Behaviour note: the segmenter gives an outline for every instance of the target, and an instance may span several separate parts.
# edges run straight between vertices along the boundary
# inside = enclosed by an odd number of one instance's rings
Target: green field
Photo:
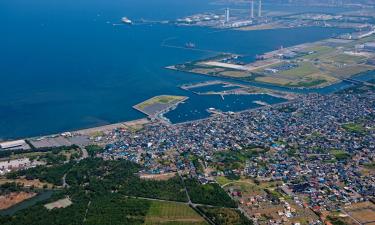
[[[233,209],[224,208],[200,207],[201,206],[197,207],[202,211],[217,224],[220,225],[253,225],[252,221],[248,220],[242,213],[237,210]]]
[[[169,202],[163,202],[153,201],[145,218],[145,225],[190,225],[194,224],[201,225],[206,225],[207,223],[202,217],[186,204],[175,203]]]
[[[224,176],[219,176],[221,177],[216,177],[216,182],[221,186],[225,185],[229,183],[233,182],[233,181],[229,179]]]
[[[142,110],[147,107],[157,104],[171,104],[176,103],[185,99],[187,97],[181,96],[166,95],[162,95],[160,96],[156,96],[141,103],[135,106],[137,108]]]
[[[327,46],[317,46],[313,47],[305,49],[305,51],[309,51],[314,52],[314,53],[307,55],[302,58],[307,59],[313,59],[318,58],[322,56],[335,50],[334,48]]]
[[[366,132],[366,131],[365,127],[361,124],[353,123],[349,123],[342,125],[343,129],[344,129],[349,132],[353,133],[362,134]]]
[[[346,159],[350,158],[350,154],[345,151],[341,150],[331,150],[330,153],[332,155],[338,160],[346,160]]]
[[[298,67],[297,67],[293,69],[287,70],[280,73],[282,75],[290,76],[295,77],[304,77],[312,74],[319,73],[320,73],[319,69],[309,62],[303,62],[298,64]]]

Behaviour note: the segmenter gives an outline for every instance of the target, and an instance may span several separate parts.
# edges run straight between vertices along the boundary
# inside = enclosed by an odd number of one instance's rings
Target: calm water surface
[[[113,26],[123,15],[135,20],[145,19],[152,20],[174,19],[206,10],[220,10],[223,6],[209,4],[209,1],[193,0],[186,1],[168,0],[120,0],[116,1],[80,0],[53,1],[49,0],[0,0],[0,84],[0,139],[9,139],[47,134],[142,118],[144,115],[132,109],[132,106],[153,96],[163,94],[185,95],[190,97],[189,101],[179,107],[170,119],[176,121],[192,110],[191,119],[202,118],[193,114],[198,110],[202,116],[207,116],[205,107],[213,107],[226,109],[227,104],[234,111],[257,106],[253,103],[254,98],[267,98],[264,96],[248,97],[238,100],[236,96],[230,97],[223,102],[218,95],[200,99],[191,93],[177,88],[182,84],[217,79],[208,77],[165,70],[165,66],[215,55],[212,51],[225,51],[246,55],[253,58],[258,54],[279,48],[311,41],[320,40],[346,31],[337,29],[305,28],[282,30],[246,32],[236,31],[220,31],[204,28],[148,24],[129,26]],[[163,44],[182,46],[188,41],[195,42],[199,48],[210,51],[195,51],[164,47]]]

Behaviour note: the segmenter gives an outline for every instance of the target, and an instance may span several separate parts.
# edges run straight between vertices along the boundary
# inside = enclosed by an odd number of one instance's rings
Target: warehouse
[[[20,149],[25,150],[30,149],[30,146],[24,141],[26,140],[18,140],[16,141],[12,141],[0,143],[0,150],[13,150]]]

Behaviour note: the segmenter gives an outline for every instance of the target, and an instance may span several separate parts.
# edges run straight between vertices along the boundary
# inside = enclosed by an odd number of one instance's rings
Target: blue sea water
[[[191,96],[191,99],[185,103],[181,104],[174,110],[169,112],[164,115],[167,118],[173,123],[178,123],[205,118],[211,115],[206,109],[212,108],[217,109],[223,112],[227,112],[231,111],[234,112],[241,111],[252,108],[257,108],[261,106],[253,101],[261,101],[270,104],[274,104],[283,102],[287,101],[284,99],[278,98],[268,95],[260,94],[255,95],[225,95],[223,98],[219,95],[207,95],[203,96],[195,95]]]
[[[163,94],[185,95],[191,98],[183,107],[189,106],[186,111],[201,109],[202,102],[215,106],[219,105],[217,98],[199,100],[190,92],[183,91],[177,87],[183,84],[211,80],[215,78],[166,70],[165,66],[215,55],[212,51],[226,51],[246,55],[250,57],[278,48],[326,38],[346,31],[332,28],[304,28],[281,30],[245,32],[239,31],[220,31],[197,27],[176,27],[171,25],[147,24],[128,26],[113,26],[124,16],[134,19],[161,20],[172,19],[204,11],[222,9],[222,5],[210,4],[210,1],[194,0],[185,1],[179,0],[121,0],[113,1],[91,0],[5,0],[0,3],[0,139],[10,139],[22,137],[42,135],[96,126],[144,117],[143,113],[133,110],[132,106],[153,96]],[[195,42],[199,48],[210,51],[195,51],[164,47],[163,43],[181,46],[188,41]],[[233,106],[242,111],[242,106]],[[250,108],[253,101],[247,101]],[[186,108],[177,108],[177,112]]]

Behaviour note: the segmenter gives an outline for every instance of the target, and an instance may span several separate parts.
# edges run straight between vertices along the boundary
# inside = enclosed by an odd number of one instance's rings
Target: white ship
[[[134,23],[129,19],[127,17],[123,17],[121,20],[123,23],[131,25],[132,24]]]

